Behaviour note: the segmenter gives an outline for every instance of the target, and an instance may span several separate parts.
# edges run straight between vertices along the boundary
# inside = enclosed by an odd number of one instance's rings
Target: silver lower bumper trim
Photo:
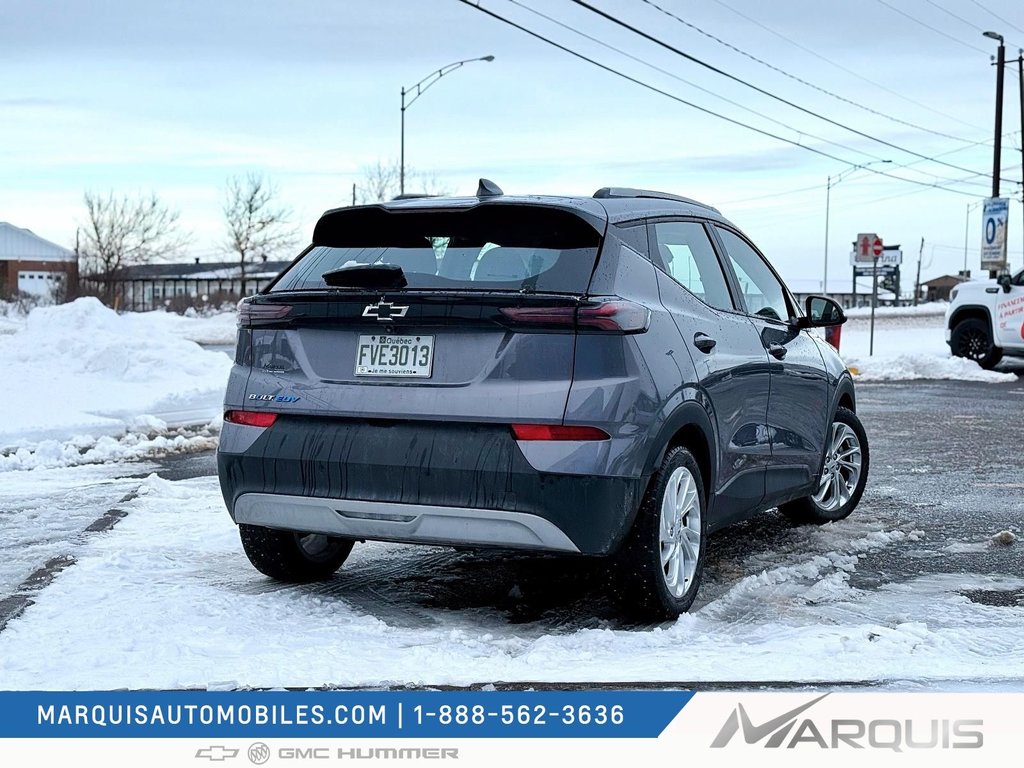
[[[447,545],[472,545],[579,552],[575,544],[553,523],[536,515],[499,510],[410,504],[255,493],[239,496],[234,505],[234,522],[285,530],[319,533],[336,536],[402,542]]]

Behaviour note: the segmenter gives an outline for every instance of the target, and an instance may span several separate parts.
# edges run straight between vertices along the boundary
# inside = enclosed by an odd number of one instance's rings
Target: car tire
[[[866,434],[858,417],[853,411],[841,407],[836,410],[825,444],[825,453],[816,491],[810,496],[781,505],[780,510],[795,522],[818,524],[833,522],[846,518],[858,505],[865,488],[869,469],[869,449]]]
[[[955,356],[973,360],[985,369],[992,369],[1003,357],[1003,351],[993,343],[991,330],[988,323],[978,318],[970,318],[959,321],[951,332],[950,343],[951,352]]]
[[[279,581],[301,583],[328,579],[338,570],[350,554],[354,541],[318,534],[276,530],[258,526],[239,524],[239,532],[244,551],[252,565],[263,574]]]
[[[667,452],[659,470],[652,479],[631,531],[618,556],[617,569],[627,607],[646,619],[663,620],[675,618],[689,609],[697,594],[703,572],[707,531],[707,500],[700,468],[690,451],[684,447],[675,447]]]

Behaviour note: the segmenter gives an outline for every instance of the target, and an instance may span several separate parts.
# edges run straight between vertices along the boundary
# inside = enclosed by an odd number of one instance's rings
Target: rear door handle
[[[788,351],[786,347],[780,344],[774,343],[771,343],[768,348],[767,352],[777,359],[781,360],[784,359]]]
[[[709,354],[716,345],[716,340],[703,333],[699,332],[694,335],[693,343],[695,347],[702,352]]]

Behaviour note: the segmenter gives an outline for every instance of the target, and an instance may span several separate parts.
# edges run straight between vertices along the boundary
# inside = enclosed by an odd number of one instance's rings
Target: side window
[[[703,302],[718,309],[733,310],[734,306],[719,262],[706,231],[699,222],[660,222],[653,225],[655,243],[652,249],[652,257],[658,266]]]
[[[717,231],[723,242],[737,279],[748,313],[778,320],[788,320],[792,315],[783,286],[775,276],[761,255],[756,252],[747,242],[733,232],[719,227]]]
[[[631,223],[624,225],[615,225],[615,231],[619,238],[628,246],[637,253],[649,258],[648,249],[648,243],[647,228],[642,222],[635,224]]]

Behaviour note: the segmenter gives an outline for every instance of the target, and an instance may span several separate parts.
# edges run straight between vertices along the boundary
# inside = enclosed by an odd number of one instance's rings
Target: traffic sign
[[[884,246],[880,237],[874,233],[862,233],[857,236],[855,243],[855,263],[869,263],[883,254],[884,250]]]
[[[998,270],[1005,269],[1007,252],[1008,198],[993,197],[985,200],[983,207],[982,242],[981,251],[981,270]]]

